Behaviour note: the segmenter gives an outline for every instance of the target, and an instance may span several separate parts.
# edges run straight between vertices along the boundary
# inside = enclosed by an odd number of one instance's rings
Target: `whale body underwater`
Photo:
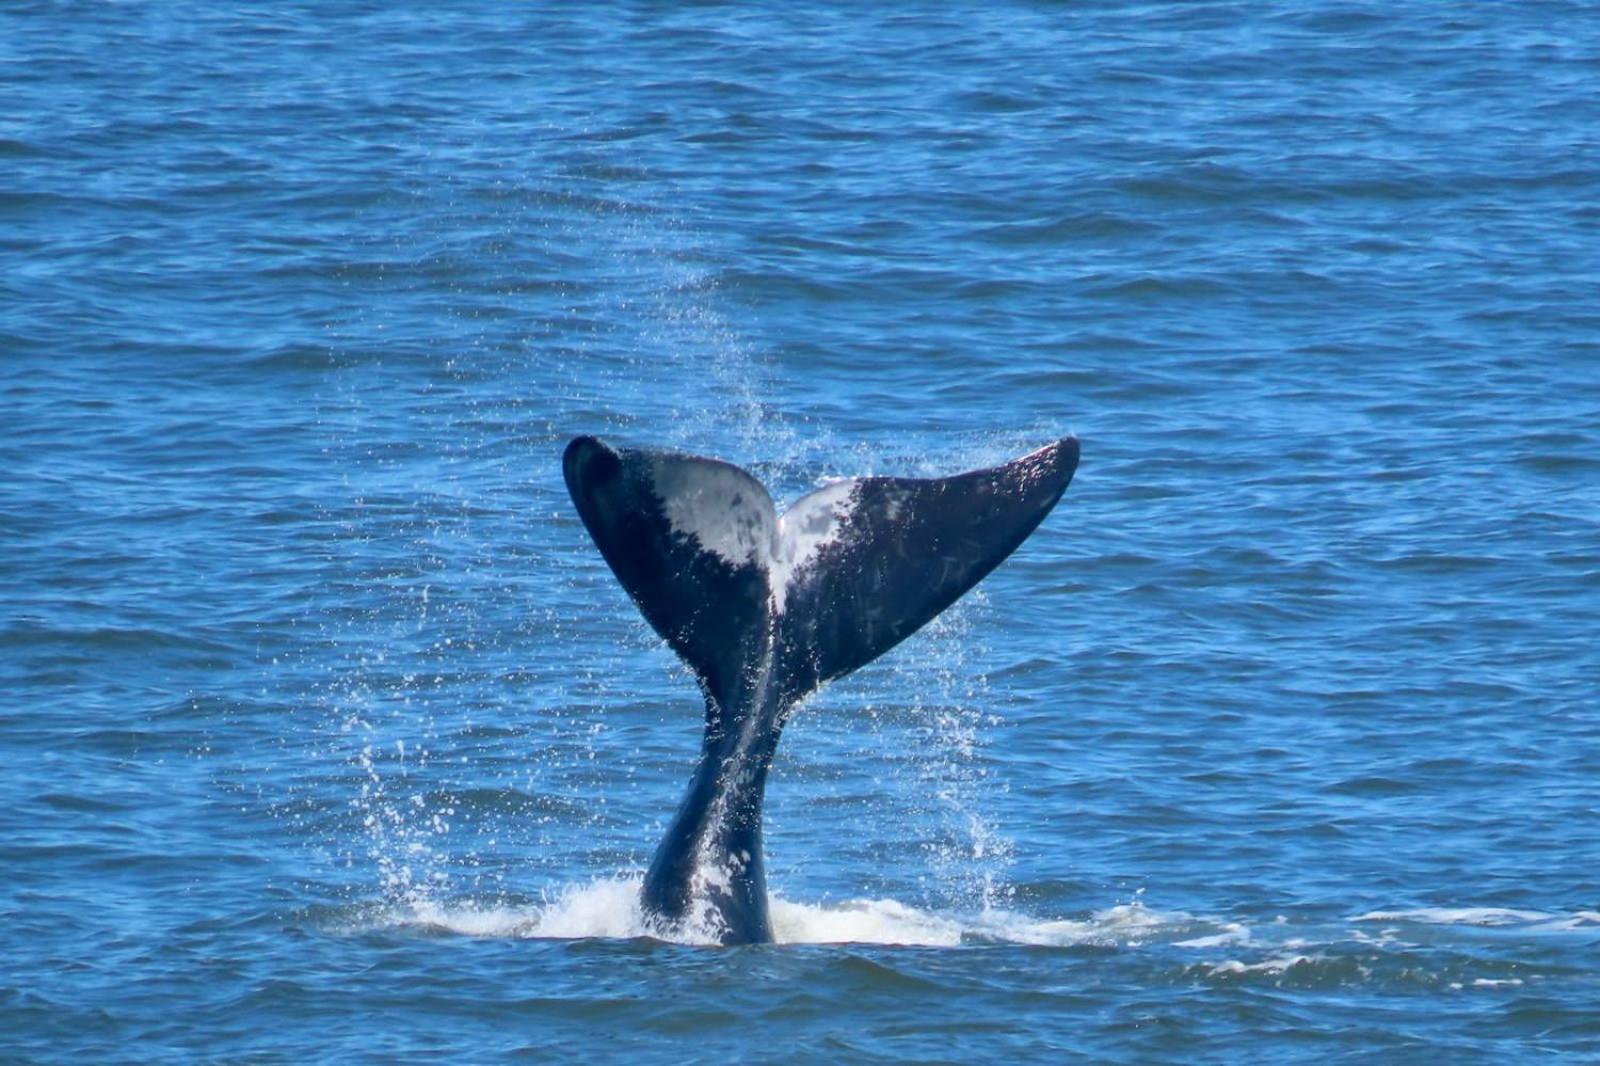
[[[793,707],[823,684],[871,662],[935,617],[1009,556],[1049,513],[1066,489],[1078,464],[1079,442],[1068,436],[1007,464],[943,478],[870,477],[833,482],[801,498],[780,515],[766,489],[750,473],[720,460],[670,452],[617,448],[585,435],[572,440],[564,455],[564,477],[580,517],[614,574],[650,624],[695,673],[706,704],[702,748],[686,794],[650,863],[642,885],[642,907],[651,923],[664,929],[692,921],[726,945],[772,941],[762,842],[762,806],[767,774],[782,730]]]

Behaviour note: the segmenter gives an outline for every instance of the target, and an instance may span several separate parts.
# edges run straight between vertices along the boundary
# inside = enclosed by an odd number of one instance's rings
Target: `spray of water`
[[[317,717],[319,795],[343,794],[347,812],[324,820],[329,852],[343,862],[351,896],[369,895],[373,877],[392,912],[471,931],[481,921],[533,935],[662,935],[694,942],[705,930],[647,928],[626,874],[584,882],[584,872],[637,869],[643,841],[634,804],[640,736],[619,736],[610,722],[638,702],[626,679],[642,670],[674,670],[671,686],[688,695],[694,688],[640,620],[606,620],[600,629],[582,622],[611,575],[577,537],[552,535],[571,519],[552,458],[574,430],[739,459],[782,495],[797,495],[831,476],[880,470],[933,474],[1010,456],[1013,442],[982,441],[941,459],[884,454],[870,441],[843,447],[823,428],[783,412],[783,388],[720,311],[712,256],[694,245],[690,228],[659,206],[553,190],[501,203],[506,273],[523,270],[516,233],[558,248],[581,229],[584,246],[608,249],[591,262],[556,264],[568,274],[544,290],[532,322],[516,331],[465,318],[397,368],[378,352],[382,333],[403,323],[350,323],[321,403],[330,459],[342,473],[349,503],[325,514],[332,582],[323,623],[334,672],[309,685],[304,698]],[[866,684],[872,744],[917,753],[888,774],[899,806],[919,819],[929,901],[978,915],[1004,913],[1010,844],[984,813],[995,781],[985,768],[984,745],[996,722],[981,671],[981,597],[940,619]],[[780,900],[774,911],[781,938],[872,937],[860,922],[908,942],[945,942],[975,929],[888,901],[821,908]],[[488,274],[421,239],[384,254],[417,270],[518,293],[529,279]],[[517,894],[540,875],[553,888],[534,903]],[[857,715],[828,723],[859,747]]]

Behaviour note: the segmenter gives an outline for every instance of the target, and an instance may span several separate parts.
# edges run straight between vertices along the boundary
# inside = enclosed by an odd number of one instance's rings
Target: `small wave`
[[[1351,917],[1352,921],[1410,922],[1445,925],[1503,926],[1544,922],[1553,919],[1554,915],[1538,911],[1488,907],[1476,908],[1436,908],[1427,907],[1406,910],[1374,911]]]
[[[1435,978],[1417,969],[1397,974],[1395,966],[1376,956],[1364,956],[1322,951],[1309,952],[1278,952],[1251,961],[1235,958],[1197,963],[1182,969],[1186,975],[1217,984],[1265,985],[1277,988],[1324,989],[1369,985],[1375,981],[1386,984],[1391,981],[1432,984]]]
[[[1316,961],[1312,956],[1296,954],[1250,963],[1230,959],[1217,963],[1204,964],[1209,972],[1214,975],[1235,975],[1262,974],[1274,976],[1282,975],[1297,967],[1308,967],[1314,965]]]
[[[1600,911],[1579,910],[1567,915],[1534,910],[1488,907],[1462,908],[1424,907],[1420,908],[1369,912],[1351,917],[1351,922],[1383,922],[1397,925],[1407,923],[1432,926],[1468,926],[1498,930],[1518,934],[1558,934],[1575,932],[1590,936],[1600,932]]]

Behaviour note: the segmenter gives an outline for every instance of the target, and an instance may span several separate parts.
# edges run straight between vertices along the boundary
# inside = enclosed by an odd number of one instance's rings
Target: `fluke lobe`
[[[615,448],[586,435],[572,440],[564,455],[564,478],[584,524],[617,577],[648,621],[695,673],[706,703],[702,750],[686,795],[653,858],[642,888],[644,911],[660,923],[703,922],[726,944],[772,940],[762,847],[762,804],[767,771],[791,708],[822,684],[866,664],[915,632],[1002,562],[1046,516],[1068,486],[1080,456],[1077,440],[1067,437],[1002,466],[934,479],[872,477],[834,482],[799,499],[780,516],[765,488],[746,471],[719,460],[665,452]]]

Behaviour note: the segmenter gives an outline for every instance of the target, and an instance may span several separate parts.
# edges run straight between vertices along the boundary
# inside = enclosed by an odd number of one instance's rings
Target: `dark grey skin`
[[[938,479],[867,478],[832,484],[801,499],[780,517],[765,489],[744,470],[716,460],[664,452],[613,448],[592,437],[578,437],[563,457],[566,483],[587,530],[644,617],[695,672],[706,704],[703,744],[689,788],[650,865],[641,890],[645,912],[664,927],[707,913],[725,945],[772,940],[762,844],[762,805],[767,774],[784,724],[795,705],[826,682],[864,665],[899,643],[960,597],[1020,545],[1060,499],[1078,464],[1079,444],[1070,436],[1003,466]]]

